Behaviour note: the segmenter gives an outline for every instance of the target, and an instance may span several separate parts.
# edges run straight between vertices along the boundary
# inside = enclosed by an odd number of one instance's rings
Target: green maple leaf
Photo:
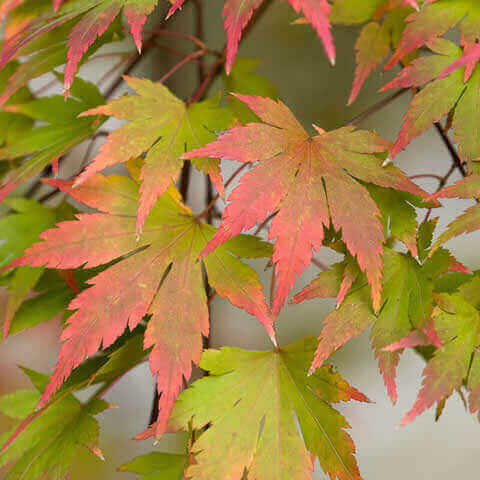
[[[310,371],[314,370],[323,364],[329,356],[349,340],[362,334],[369,326],[373,325],[371,333],[372,345],[389,395],[394,403],[397,398],[395,382],[396,370],[401,352],[397,349],[410,346],[411,335],[425,343],[441,344],[431,322],[431,315],[434,304],[433,293],[435,279],[447,271],[455,260],[443,249],[422,265],[410,256],[387,249],[383,258],[382,307],[376,316],[373,310],[368,294],[368,286],[363,275],[350,277],[351,265],[348,260],[340,264],[335,265],[333,269],[322,272],[306,287],[294,297],[292,303],[298,303],[308,299],[341,296],[336,308],[323,320],[324,326],[320,335],[320,340]],[[342,288],[347,278],[350,291],[345,297],[345,289]],[[393,343],[396,348],[390,348]]]
[[[453,238],[462,234],[474,232],[480,228],[480,204],[476,204],[470,207],[463,213],[456,218],[450,223],[445,231],[439,237],[431,250],[434,251],[442,244]],[[473,198],[477,199],[480,198],[480,175],[476,174],[472,174],[450,186],[443,189],[432,196],[432,198],[459,198],[468,199]]]
[[[473,126],[479,122],[480,104],[478,96],[480,85],[480,66],[475,66],[464,79],[462,68],[449,73],[446,77],[438,78],[446,68],[462,56],[462,50],[453,43],[443,38],[434,38],[428,41],[427,45],[434,54],[422,57],[413,61],[392,81],[384,86],[382,90],[397,88],[423,87],[411,100],[407,111],[397,140],[391,152],[393,158],[416,137],[422,134],[447,114],[452,111],[452,127],[454,132],[453,139],[459,146],[458,150],[461,158],[469,164],[480,156],[480,141]]]
[[[12,143],[27,132],[33,125],[33,120],[25,115],[10,112],[2,107],[0,114],[0,146]],[[16,74],[21,66],[17,62],[12,61],[0,71],[0,94],[3,95],[6,89],[8,80],[11,76]],[[16,92],[5,105],[6,106],[13,104],[27,102],[33,99],[28,88],[24,87]]]
[[[228,110],[219,108],[220,97],[213,97],[203,102],[187,105],[173,94],[161,82],[154,83],[147,79],[124,77],[126,82],[139,94],[122,97],[107,104],[83,113],[82,115],[108,115],[131,121],[114,131],[100,149],[100,152],[77,180],[77,185],[93,174],[119,162],[126,162],[147,152],[140,176],[142,183],[140,190],[141,194],[137,222],[137,230],[141,230],[147,216],[157,198],[163,194],[171,183],[177,180],[183,161],[180,156],[187,151],[201,146],[216,139],[215,132],[228,128],[231,117]],[[218,192],[223,195],[223,188],[219,160],[204,158],[196,158],[191,161],[199,169],[209,175]]]
[[[47,410],[35,413],[35,407],[40,397],[40,393],[32,390],[21,390],[0,398],[0,411],[6,415],[20,422],[14,439],[7,440],[12,432],[8,432],[0,437],[3,446],[0,455],[0,467],[14,462],[6,475],[4,480],[37,480],[45,475],[54,480],[62,480],[67,478],[70,467],[77,454],[80,447],[86,447],[102,459],[102,455],[98,447],[99,426],[94,416],[110,407],[108,403],[95,397],[84,405],[71,394],[65,395]],[[47,377],[32,372],[36,381],[36,386],[41,391],[47,382]],[[28,418],[33,419],[24,428],[21,423]]]
[[[406,19],[408,23],[405,29],[401,40],[395,53],[386,64],[386,68],[390,69],[404,57],[417,49],[442,36],[457,25],[460,33],[460,40],[462,45],[469,46],[475,43],[478,37],[478,27],[480,24],[480,6],[477,1],[467,0],[431,0],[426,2],[420,10],[412,14]]]
[[[0,161],[8,161],[25,158],[19,166],[8,173],[0,186],[0,201],[18,185],[41,172],[47,165],[52,164],[55,172],[60,157],[91,136],[106,119],[105,117],[96,117],[92,119],[78,119],[78,115],[86,109],[104,103],[103,97],[99,91],[93,84],[79,79],[72,89],[72,96],[65,101],[61,95],[40,98],[27,103],[9,105],[8,109],[44,123],[0,150]]]
[[[361,478],[355,458],[353,442],[345,430],[349,423],[328,403],[351,400],[368,401],[365,396],[350,386],[329,366],[325,366],[308,378],[306,372],[316,346],[316,341],[310,337],[275,351],[248,351],[231,347],[205,351],[200,366],[210,372],[210,376],[196,381],[193,386],[182,393],[176,403],[170,422],[173,428],[187,428],[191,421],[194,429],[210,426],[191,447],[196,462],[187,469],[186,476],[195,480],[218,478],[241,478],[246,468],[248,479],[279,480],[308,479],[313,468],[313,460],[318,457],[321,466],[331,479],[349,480]]]
[[[435,326],[443,346],[435,352],[434,356],[427,364],[423,372],[424,379],[417,400],[412,408],[401,421],[404,426],[425,410],[429,408],[436,402],[442,402],[456,390],[460,388],[467,377],[467,389],[472,392],[470,400],[470,408],[472,412],[480,410],[479,396],[480,390],[480,362],[478,358],[478,351],[480,327],[480,316],[478,310],[471,305],[460,293],[450,295],[446,294],[439,294],[436,298],[438,304],[435,308],[433,315]]]

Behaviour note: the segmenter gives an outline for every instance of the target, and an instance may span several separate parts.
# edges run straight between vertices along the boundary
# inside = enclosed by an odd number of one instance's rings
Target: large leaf
[[[367,401],[366,397],[346,383],[330,366],[326,366],[310,377],[305,374],[317,342],[312,338],[306,338],[277,351],[258,352],[229,347],[205,351],[200,366],[210,372],[210,376],[196,381],[193,386],[182,393],[176,403],[171,422],[172,427],[187,429],[191,421],[194,428],[209,427],[191,447],[196,462],[187,469],[186,476],[195,480],[218,478],[241,478],[247,468],[247,479],[280,480],[308,479],[313,468],[313,460],[318,457],[321,466],[331,479],[349,480],[361,478],[354,456],[353,442],[344,429],[348,427],[347,421],[328,403],[353,400]]]
[[[187,105],[175,96],[161,82],[154,83],[147,79],[125,77],[126,82],[139,94],[123,97],[108,104],[83,113],[82,115],[111,115],[131,122],[111,133],[106,142],[101,148],[99,153],[77,180],[77,185],[93,174],[115,163],[124,162],[148,152],[140,176],[142,183],[140,191],[141,195],[137,221],[137,230],[140,231],[148,214],[158,197],[162,195],[171,183],[176,181],[183,163],[180,157],[186,150],[199,147],[215,139],[215,131],[221,131],[229,126],[230,118],[229,111],[218,107],[220,97],[215,97],[203,102]],[[197,158],[193,163],[200,169],[209,174],[218,192],[223,194],[223,185],[220,173],[219,161]]]
[[[361,269],[365,271],[371,287],[375,310],[379,308],[381,295],[381,259],[384,237],[379,210],[360,180],[409,192],[421,196],[426,194],[393,165],[382,166],[382,160],[374,154],[388,150],[390,143],[372,132],[356,131],[354,127],[345,127],[327,133],[316,126],[317,135],[312,137],[303,129],[291,112],[281,101],[246,95],[237,95],[265,124],[255,123],[233,128],[208,145],[187,153],[183,158],[202,156],[231,159],[247,163],[260,163],[242,177],[241,183],[229,197],[230,202],[224,211],[220,228],[201,255],[206,255],[226,240],[264,220],[271,213],[278,212],[270,226],[269,239],[277,239],[273,258],[277,279],[277,290],[272,310],[274,315],[278,315],[296,278],[312,259],[312,250],[320,249],[324,236],[323,227],[329,228],[331,222],[336,230],[341,230],[343,239],[349,251],[356,257]]]
[[[96,175],[74,189],[72,181],[52,180],[48,182],[69,193],[77,200],[107,213],[79,214],[76,221],[64,222],[42,234],[43,242],[36,243],[10,266],[27,265],[64,269],[98,266],[116,259],[122,259],[87,282],[93,286],[80,293],[70,304],[69,309],[77,311],[70,317],[61,337],[63,341],[55,371],[43,395],[41,404],[45,404],[70,374],[84,359],[93,355],[100,347],[107,348],[122,334],[127,326],[133,330],[145,316],[149,316],[144,343],[145,349],[153,347],[150,353],[151,372],[157,375],[158,390],[162,392],[160,399],[160,415],[157,427],[158,435],[163,430],[175,397],[182,385],[182,377],[190,377],[192,362],[199,363],[202,347],[202,334],[207,337],[209,329],[208,311],[201,265],[197,260],[198,255],[215,232],[214,228],[197,220],[189,209],[180,202],[178,192],[171,187],[154,208],[138,241],[135,232],[135,219],[138,197],[136,184],[125,177]],[[261,285],[255,271],[237,258],[239,240],[231,242],[204,260],[210,285],[223,297],[257,317],[272,337],[273,331]],[[267,256],[271,254],[270,245],[253,239],[256,244],[252,256]]]

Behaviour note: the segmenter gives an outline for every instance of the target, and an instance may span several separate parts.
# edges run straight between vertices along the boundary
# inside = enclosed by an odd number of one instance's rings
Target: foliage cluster
[[[347,342],[370,328],[372,348],[391,401],[397,401],[396,370],[404,349],[414,349],[426,360],[421,390],[403,425],[436,404],[438,417],[447,399],[457,390],[467,400],[470,413],[480,415],[480,274],[463,265],[442,245],[451,238],[480,229],[480,208],[478,201],[441,232],[435,232],[443,198],[480,199],[480,3],[467,0],[288,0],[300,23],[316,31],[329,61],[335,64],[334,26],[345,25],[357,29],[356,70],[349,102],[354,102],[367,78],[380,67],[402,69],[382,90],[397,90],[350,123],[328,132],[315,124],[311,135],[277,96],[275,86],[255,72],[256,61],[236,56],[240,41],[275,4],[267,0],[226,0],[222,11],[227,45],[220,52],[204,44],[200,0],[195,0],[200,26],[194,34],[169,29],[168,20],[148,31],[148,39],[142,40],[143,26],[158,4],[151,0],[1,0],[0,12],[3,28],[0,63],[0,199],[5,207],[0,218],[0,285],[8,293],[3,316],[3,338],[59,316],[64,324],[57,363],[50,377],[23,367],[34,388],[0,397],[0,411],[14,421],[12,429],[1,436],[0,467],[6,466],[6,479],[66,478],[78,448],[85,447],[102,459],[96,415],[112,406],[102,398],[113,383],[147,359],[158,390],[152,422],[137,438],[160,437],[166,432],[184,430],[188,439],[183,454],[152,452],[120,467],[143,478],[242,479],[309,479],[316,458],[331,480],[361,479],[347,421],[331,404],[370,400],[342,378],[327,359]],[[299,275],[313,262],[321,269],[316,279],[290,299],[294,305],[315,298],[336,298],[336,308],[325,317],[319,339],[308,337],[286,346],[277,344],[276,323]],[[210,302],[216,295],[256,317],[272,342],[272,351],[251,351],[226,346],[218,350],[209,348]],[[439,180],[436,192],[425,192],[392,161],[410,142],[433,127],[452,156],[451,169]],[[120,74],[106,91],[75,75],[80,65],[102,57],[98,49],[131,35],[137,50],[118,54]],[[158,81],[133,76],[133,71],[150,49],[162,48],[159,38],[180,37],[195,47]],[[412,97],[394,144],[372,131],[357,129],[356,124],[408,91]],[[179,98],[164,83],[190,61],[198,65],[198,86],[188,99]],[[58,166],[71,163],[74,146],[104,139],[96,154],[69,179],[58,179]],[[192,166],[204,175],[207,188],[206,205],[186,205]],[[63,96],[31,90],[31,80],[48,74],[63,85]],[[250,259],[262,259],[273,275],[268,298]],[[342,261],[326,268],[313,256],[325,246],[343,255]],[[228,162],[241,163],[232,176],[224,180],[221,166]],[[96,384],[97,388],[87,401],[80,402],[74,393]],[[110,116],[125,122],[111,132],[101,129]],[[188,385],[193,365],[199,365],[206,375]],[[175,0],[166,16],[178,15],[185,0]],[[210,93],[213,81],[223,77],[223,93]],[[108,174],[108,167],[124,163],[124,174]],[[128,94],[114,98],[123,81],[133,90]],[[447,186],[456,169],[464,179]],[[229,200],[222,212],[220,199]]]

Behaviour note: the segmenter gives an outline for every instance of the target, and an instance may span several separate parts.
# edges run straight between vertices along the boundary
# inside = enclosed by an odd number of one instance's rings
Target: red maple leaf
[[[159,402],[160,415],[156,428],[157,436],[162,433],[175,399],[182,385],[182,379],[190,376],[193,363],[198,364],[202,350],[202,335],[207,336],[209,331],[208,309],[201,263],[197,261],[198,254],[213,235],[214,228],[197,220],[189,209],[180,202],[178,192],[172,187],[157,203],[137,244],[135,225],[138,196],[136,183],[126,177],[96,175],[74,189],[72,181],[49,180],[48,183],[70,194],[77,200],[106,213],[78,214],[76,220],[59,223],[56,228],[45,231],[41,236],[43,240],[29,247],[22,256],[9,266],[28,265],[62,269],[96,266],[121,259],[88,282],[92,286],[78,294],[69,305],[69,309],[75,310],[61,336],[62,343],[54,373],[42,397],[41,406],[46,403],[81,362],[103,348],[110,346],[127,328],[134,329],[145,316],[149,316],[144,342],[145,349],[151,348],[150,363],[152,374],[157,376],[157,388],[161,394]],[[203,261],[211,285],[221,297],[226,297],[235,305],[255,315],[273,338],[273,332],[262,288],[255,271],[236,257],[242,244],[240,238],[240,244],[233,242]],[[270,246],[248,236],[249,241],[257,242],[251,256],[269,255]]]
[[[0,69],[21,50],[20,49],[42,35],[76,18],[82,16],[70,33],[67,44],[68,50],[64,81],[64,93],[66,97],[74,80],[75,73],[83,55],[99,36],[105,32],[111,23],[119,14],[122,10],[130,27],[130,31],[138,50],[141,51],[142,41],[142,29],[149,15],[154,9],[159,0],[94,0],[83,4],[78,2],[72,6],[68,4],[60,8],[63,0],[54,0],[54,7],[56,14],[52,16],[51,12],[47,12],[26,22],[20,30],[16,30],[14,34],[5,38],[0,59]]]
[[[324,236],[324,226],[328,228],[332,224],[336,230],[341,230],[344,242],[366,275],[371,287],[374,306],[379,309],[381,294],[381,260],[384,237],[377,206],[359,180],[410,192],[416,195],[425,196],[423,191],[393,165],[382,167],[382,160],[374,154],[388,150],[391,144],[373,132],[355,131],[355,127],[345,127],[327,133],[315,126],[318,135],[310,137],[283,102],[255,96],[237,95],[265,124],[253,123],[233,128],[210,144],[187,153],[182,158],[194,158],[200,156],[229,159],[247,163],[260,162],[254,168],[243,176],[240,184],[230,195],[230,202],[224,211],[220,228],[200,255],[206,255],[228,239],[264,220],[271,213],[277,213],[270,226],[269,239],[276,239],[273,258],[277,279],[277,289],[271,312],[276,316],[280,312],[296,277],[312,260],[312,250],[320,249]]]

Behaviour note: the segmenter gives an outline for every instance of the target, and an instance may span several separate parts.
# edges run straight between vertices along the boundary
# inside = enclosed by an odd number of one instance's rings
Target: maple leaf
[[[68,50],[67,44],[68,40],[68,35],[72,28],[72,22],[69,22],[55,29],[44,34],[39,38],[21,48],[16,56],[22,57],[22,63],[12,72],[8,76],[8,81],[0,96],[0,106],[6,103],[15,92],[27,84],[33,79],[52,72],[55,68],[64,64]],[[122,27],[120,21],[114,21],[110,26],[107,31],[90,46],[84,55],[79,66],[90,59],[91,56],[103,45],[123,38]],[[17,62],[10,60],[1,71],[10,70],[9,66]],[[9,103],[25,103],[25,101],[21,102],[12,99]]]
[[[29,246],[37,240],[39,234],[55,222],[55,213],[49,208],[28,199],[16,198],[6,203],[15,212],[0,219],[0,268],[4,267],[17,257]],[[42,274],[43,269],[21,267],[14,272],[8,285],[8,297],[3,315],[3,338],[7,336],[12,320],[31,289],[37,282]]]
[[[410,15],[406,20],[408,23],[405,29],[401,40],[396,51],[386,64],[385,68],[389,70],[403,58],[415,50],[437,39],[454,27],[458,26],[460,33],[460,40],[462,45],[466,46],[474,44],[478,37],[478,27],[480,20],[480,9],[478,3],[464,0],[428,0],[421,10]]]
[[[93,174],[115,163],[124,162],[148,152],[141,173],[142,184],[140,190],[141,194],[137,220],[137,230],[140,231],[150,210],[158,197],[162,195],[171,183],[176,181],[184,161],[180,157],[186,150],[198,147],[216,138],[214,132],[227,128],[231,118],[228,110],[217,107],[220,97],[213,97],[205,101],[188,105],[176,97],[161,82],[154,83],[147,79],[124,77],[125,80],[139,95],[125,96],[106,105],[84,112],[81,116],[96,115],[109,115],[131,121],[110,134],[107,140],[102,146],[99,153],[76,181],[77,185]],[[195,166],[209,175],[218,192],[223,195],[223,183],[221,178],[219,161],[195,157],[192,161]]]
[[[0,467],[15,462],[6,475],[4,480],[15,480],[21,478],[25,480],[36,480],[44,475],[56,479],[62,479],[67,478],[72,462],[78,454],[79,447],[86,447],[93,453],[101,458],[102,454],[98,446],[99,426],[94,416],[111,407],[108,403],[95,397],[84,405],[71,394],[65,395],[47,410],[43,412],[39,412],[29,424],[19,432],[14,441],[5,443],[0,453]],[[40,393],[33,390],[20,390],[0,398],[0,411],[6,415],[22,423],[30,416],[34,415],[35,407],[40,397]],[[35,376],[35,385],[40,392],[45,385],[47,377],[32,371]],[[6,432],[1,438],[3,444],[12,432]]]
[[[283,103],[266,98],[236,94],[237,98],[243,101],[264,123],[252,123],[231,129],[212,143],[183,155],[185,159],[205,156],[235,160],[247,163],[260,162],[241,178],[241,183],[229,197],[230,202],[223,213],[221,227],[200,255],[205,256],[226,240],[264,220],[269,213],[278,212],[269,228],[269,239],[276,239],[273,258],[277,279],[277,289],[272,309],[274,316],[279,314],[297,275],[311,262],[313,249],[318,251],[324,237],[323,227],[329,228],[331,222],[336,230],[341,230],[343,239],[348,249],[366,274],[372,289],[373,304],[377,310],[380,305],[382,244],[384,237],[377,207],[365,188],[356,179],[405,191],[422,196],[426,194],[393,165],[382,167],[382,160],[373,154],[386,151],[391,144],[373,132],[355,131],[355,127],[344,127],[327,133],[317,127],[318,136],[310,137]]]
[[[269,80],[255,72],[256,67],[261,63],[256,59],[244,57],[238,57],[232,70],[229,75],[224,74],[223,77],[225,91],[243,94],[253,94],[278,99],[278,89]],[[227,96],[228,105],[236,119],[239,119],[242,124],[259,121],[258,117],[242,102],[232,95]]]
[[[401,351],[389,351],[386,347],[405,338],[413,331],[417,330],[433,344],[441,345],[430,320],[433,304],[433,280],[448,270],[452,260],[449,255],[445,264],[444,252],[438,254],[421,266],[411,256],[395,252],[387,249],[383,257],[383,303],[380,312],[375,315],[368,297],[367,284],[362,276],[358,276],[353,279],[353,287],[343,300],[323,321],[324,326],[320,335],[320,341],[310,371],[313,371],[324,363],[330,355],[352,338],[357,337],[373,324],[371,334],[372,344],[390,399],[395,403],[397,399],[397,394],[395,382],[396,370],[400,357]],[[350,263],[346,261],[336,265],[333,269],[322,272],[306,287],[293,298],[292,303],[299,303],[305,300],[316,298],[334,297],[339,295]]]
[[[9,60],[19,53],[22,48],[37,38],[54,29],[68,22],[79,19],[73,27],[69,35],[67,45],[68,49],[64,83],[64,96],[68,95],[78,66],[84,54],[97,38],[106,32],[109,26],[122,11],[129,24],[132,37],[139,52],[141,51],[142,41],[142,28],[149,14],[153,11],[159,0],[77,0],[60,6],[60,2],[56,2],[55,7],[60,7],[54,15],[48,10],[34,18],[12,36],[5,39],[2,54],[0,60],[0,68],[6,64]]]
[[[474,391],[471,407],[472,412],[478,410],[478,369],[478,358],[475,363],[475,369],[471,370],[470,366],[475,347],[479,345],[480,321],[479,312],[459,294],[448,295],[440,294],[436,299],[438,304],[434,311],[433,316],[436,329],[442,341],[443,348],[436,351],[433,357],[427,364],[423,372],[422,388],[413,407],[405,416],[402,421],[402,425],[406,425],[425,410],[429,408],[436,402],[441,402],[462,386],[463,381],[472,370],[473,375],[470,379],[469,388]]]
[[[452,238],[462,234],[469,233],[480,229],[480,205],[477,203],[468,209],[449,224],[447,228],[439,237],[431,250],[435,251],[439,246]],[[460,180],[454,184],[432,195],[432,198],[463,198],[467,199],[480,197],[480,175],[476,174],[472,174]]]
[[[59,95],[44,97],[22,104],[10,105],[8,109],[44,123],[10,144],[0,149],[0,161],[27,158],[16,168],[7,173],[0,186],[0,201],[4,199],[15,187],[39,173],[51,163],[54,171],[56,171],[60,157],[91,136],[107,118],[98,117],[91,119],[77,119],[78,115],[86,109],[104,103],[103,97],[94,85],[79,78],[72,90],[72,97],[65,100]]]
[[[41,405],[45,404],[70,374],[84,359],[93,355],[100,347],[107,348],[122,334],[127,326],[133,330],[145,315],[150,316],[145,334],[144,349],[152,348],[150,355],[151,372],[157,376],[158,391],[162,392],[159,403],[160,415],[156,431],[158,436],[163,430],[170,410],[182,384],[182,378],[190,376],[192,362],[199,363],[202,347],[202,334],[207,337],[209,329],[207,302],[201,266],[197,259],[199,253],[215,232],[214,228],[197,220],[188,208],[180,202],[178,192],[172,187],[159,199],[148,220],[142,235],[137,241],[135,230],[135,219],[138,197],[136,183],[125,177],[96,175],[74,189],[73,181],[47,180],[50,185],[58,187],[77,200],[105,213],[79,214],[76,221],[66,221],[40,235],[43,240],[33,245],[10,266],[27,265],[64,269],[95,266],[122,259],[88,281],[91,287],[78,294],[69,305],[69,309],[77,311],[69,318],[61,337],[63,341],[54,373],[42,397]],[[236,257],[237,249],[245,253],[241,238],[231,242],[204,260],[204,265],[211,285],[221,297],[227,297],[231,303],[256,316],[270,334],[274,335],[263,292],[256,272]],[[248,245],[256,243],[249,256],[268,256],[272,252],[269,245],[247,236]]]
[[[460,145],[458,151],[462,159],[470,164],[472,160],[480,157],[480,144],[477,136],[471,126],[477,122],[479,105],[477,93],[480,82],[480,69],[476,67],[466,84],[461,70],[456,70],[446,77],[440,79],[436,79],[449,65],[461,56],[461,50],[454,44],[448,40],[437,38],[428,43],[429,48],[437,55],[426,56],[415,60],[400,73],[398,77],[383,87],[383,89],[418,87],[428,83],[411,101],[395,145],[391,153],[393,158],[416,137],[423,133],[452,110],[452,127],[454,131],[453,140]]]
[[[254,12],[263,2],[263,0],[226,0],[224,6],[222,14],[224,21],[224,28],[227,33],[226,59],[225,68],[228,75],[231,71],[242,35],[243,30],[251,19]],[[322,42],[328,58],[333,66],[335,63],[335,51],[329,18],[331,7],[327,0],[288,0],[290,4],[297,14],[302,12],[315,29]],[[173,4],[166,18],[168,18],[183,6],[185,0],[176,0]]]
[[[332,480],[361,479],[354,455],[354,444],[344,429],[348,427],[347,421],[328,403],[353,400],[368,401],[365,396],[350,386],[328,364],[309,378],[305,373],[317,343],[311,336],[276,351],[248,351],[232,347],[224,347],[220,350],[208,350],[202,355],[201,367],[210,372],[210,376],[197,381],[178,397],[170,422],[171,428],[186,429],[191,421],[194,429],[210,426],[191,447],[196,462],[187,469],[186,476],[195,480],[217,478],[241,478],[247,468],[247,479],[308,479],[313,468],[313,462],[317,456],[321,466]]]
[[[391,49],[396,47],[400,39],[405,23],[405,19],[411,12],[411,8],[404,7],[408,3],[399,0],[384,2],[373,15],[374,20],[365,25],[362,29],[355,44],[356,54],[356,66],[354,80],[348,103],[349,104],[353,103],[356,99],[365,81],[370,75],[387,57]]]

